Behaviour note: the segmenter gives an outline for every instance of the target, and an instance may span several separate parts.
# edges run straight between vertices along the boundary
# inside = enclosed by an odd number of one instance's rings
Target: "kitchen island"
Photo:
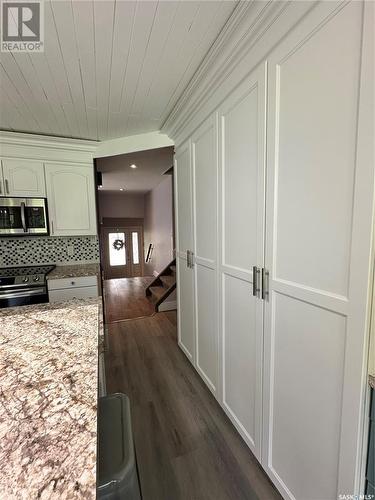
[[[100,299],[90,299],[51,304],[18,307],[0,310],[0,498],[13,499],[53,498],[60,499],[96,498],[96,466],[98,335],[101,324]]]

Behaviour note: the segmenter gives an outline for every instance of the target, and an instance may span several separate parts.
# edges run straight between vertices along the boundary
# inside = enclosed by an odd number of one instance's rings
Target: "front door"
[[[110,228],[106,227],[102,229],[102,236],[101,240],[103,264],[104,279],[110,279],[143,276],[143,231],[141,227],[122,227]]]

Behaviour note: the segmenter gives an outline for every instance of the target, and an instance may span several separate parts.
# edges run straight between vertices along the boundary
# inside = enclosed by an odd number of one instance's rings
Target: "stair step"
[[[150,291],[157,301],[158,300],[159,300],[161,296],[165,293],[166,289],[164,287],[160,286],[154,286],[149,288]]]
[[[176,281],[175,276],[169,275],[162,275],[161,274],[160,279],[165,287],[166,288],[168,289],[169,288],[176,283]]]

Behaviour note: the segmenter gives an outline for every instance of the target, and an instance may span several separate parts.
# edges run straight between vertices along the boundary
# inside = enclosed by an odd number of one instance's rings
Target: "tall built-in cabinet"
[[[178,342],[284,498],[300,500],[333,500],[342,495],[363,493],[364,419],[369,309],[369,289],[374,198],[372,43],[373,6],[370,2],[328,3],[312,4],[296,25],[273,48],[218,104],[208,117],[203,116],[198,127],[179,133],[184,142],[177,142],[175,160],[175,189],[176,193],[179,326]]]

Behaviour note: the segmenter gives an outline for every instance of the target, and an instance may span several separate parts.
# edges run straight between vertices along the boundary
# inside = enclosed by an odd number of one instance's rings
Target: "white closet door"
[[[176,234],[177,246],[176,251],[177,273],[178,321],[178,343],[189,359],[194,363],[195,361],[195,338],[194,305],[194,272],[192,268],[188,267],[187,256],[187,251],[193,251],[192,208],[192,173],[191,162],[190,141],[188,141],[176,149],[175,160],[175,188],[176,210]]]
[[[217,254],[218,250],[217,231],[217,194],[218,176],[217,133],[216,114],[207,120],[192,137],[194,220],[194,253],[196,332],[196,368],[213,393],[217,395],[218,383],[218,339],[217,304],[218,297],[217,288]]]
[[[221,207],[221,251],[219,271],[221,294],[221,303],[223,406],[226,412],[255,455],[260,458],[262,390],[263,301],[259,297],[253,296],[253,266],[263,267],[264,254],[265,138],[265,82],[266,66],[262,65],[228,97],[219,110],[221,151],[220,179]]]
[[[359,95],[363,6],[360,2],[340,4],[324,2],[315,7],[269,57],[268,185],[267,202],[267,239],[266,266],[269,270],[269,302],[265,302],[265,357],[263,466],[285,498],[303,500],[335,500],[342,494],[358,494],[361,417],[365,379],[364,365],[366,328],[366,306],[369,272],[371,224],[374,179],[370,132],[362,130],[361,121],[373,106],[367,99],[365,85],[371,85],[370,72],[363,80],[364,86]],[[367,146],[357,141],[358,113],[360,135],[370,137]]]

